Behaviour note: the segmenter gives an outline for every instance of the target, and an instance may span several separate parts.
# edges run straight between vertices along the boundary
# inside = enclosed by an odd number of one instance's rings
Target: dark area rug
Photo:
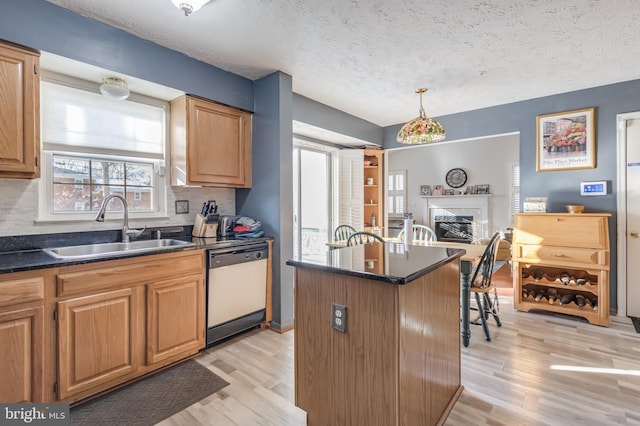
[[[193,360],[189,360],[176,366],[157,373],[125,387],[119,389],[75,407],[71,408],[71,423],[81,425],[133,425],[138,426],[153,425],[220,390],[230,384]]]

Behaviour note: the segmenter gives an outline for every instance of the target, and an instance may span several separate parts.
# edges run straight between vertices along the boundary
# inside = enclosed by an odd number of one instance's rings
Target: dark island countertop
[[[437,269],[443,265],[459,258],[465,254],[465,250],[430,246],[407,245],[397,242],[375,242],[369,244],[382,245],[382,257],[376,261],[382,264],[375,265],[365,259],[365,245],[359,245],[337,249],[328,249],[325,255],[304,256],[299,259],[288,260],[285,264],[296,267],[304,268],[386,282],[394,284],[406,284]]]
[[[265,237],[250,239],[224,238],[203,238],[187,236],[172,236],[171,238],[192,242],[194,245],[182,246],[177,246],[171,249],[151,250],[144,252],[124,252],[109,256],[79,259],[56,259],[49,255],[41,248],[33,248],[21,250],[0,251],[0,274],[81,264],[128,258],[163,253],[197,249],[231,248],[256,243],[265,242],[273,238]],[[67,240],[62,245],[60,241],[55,241],[52,245],[46,244],[42,248],[79,245],[112,241],[87,241]]]

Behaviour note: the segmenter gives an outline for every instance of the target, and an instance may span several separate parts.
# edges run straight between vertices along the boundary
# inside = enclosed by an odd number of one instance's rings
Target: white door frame
[[[626,252],[627,238],[627,229],[626,218],[627,214],[626,191],[627,186],[626,177],[627,164],[626,151],[627,138],[626,135],[626,121],[632,119],[640,119],[640,111],[627,113],[617,115],[617,220],[617,317],[626,317],[627,293],[627,256]]]

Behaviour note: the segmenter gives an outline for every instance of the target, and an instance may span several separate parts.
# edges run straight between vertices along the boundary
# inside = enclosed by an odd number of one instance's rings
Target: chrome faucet
[[[104,222],[104,219],[107,205],[111,199],[116,198],[120,199],[123,205],[123,209],[124,215],[122,233],[122,242],[126,243],[130,243],[130,235],[139,236],[146,228],[146,226],[141,229],[129,229],[128,224],[128,207],[126,199],[122,196],[118,194],[109,194],[104,198],[99,210],[95,218],[96,222]]]

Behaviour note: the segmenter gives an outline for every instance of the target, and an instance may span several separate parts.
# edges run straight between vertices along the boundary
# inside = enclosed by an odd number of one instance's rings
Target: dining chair
[[[352,234],[356,232],[356,229],[349,225],[339,225],[334,231],[334,241],[338,242],[339,241],[346,241],[349,237]]]
[[[351,246],[374,242],[376,241],[380,242],[384,242],[384,239],[378,235],[373,233],[364,231],[359,231],[361,232],[356,232],[350,235],[347,240],[347,246]]]
[[[413,224],[413,240],[426,241],[437,241],[437,236],[433,229],[425,225],[417,224]],[[404,237],[404,228],[398,235],[398,239],[402,240]]]
[[[477,325],[482,325],[486,340],[491,341],[487,320],[491,315],[499,328],[502,324],[499,315],[498,291],[492,281],[492,277],[498,245],[502,235],[497,231],[492,237],[480,259],[470,281],[470,291],[475,296],[476,306],[469,309],[478,311],[478,316],[469,323]]]

